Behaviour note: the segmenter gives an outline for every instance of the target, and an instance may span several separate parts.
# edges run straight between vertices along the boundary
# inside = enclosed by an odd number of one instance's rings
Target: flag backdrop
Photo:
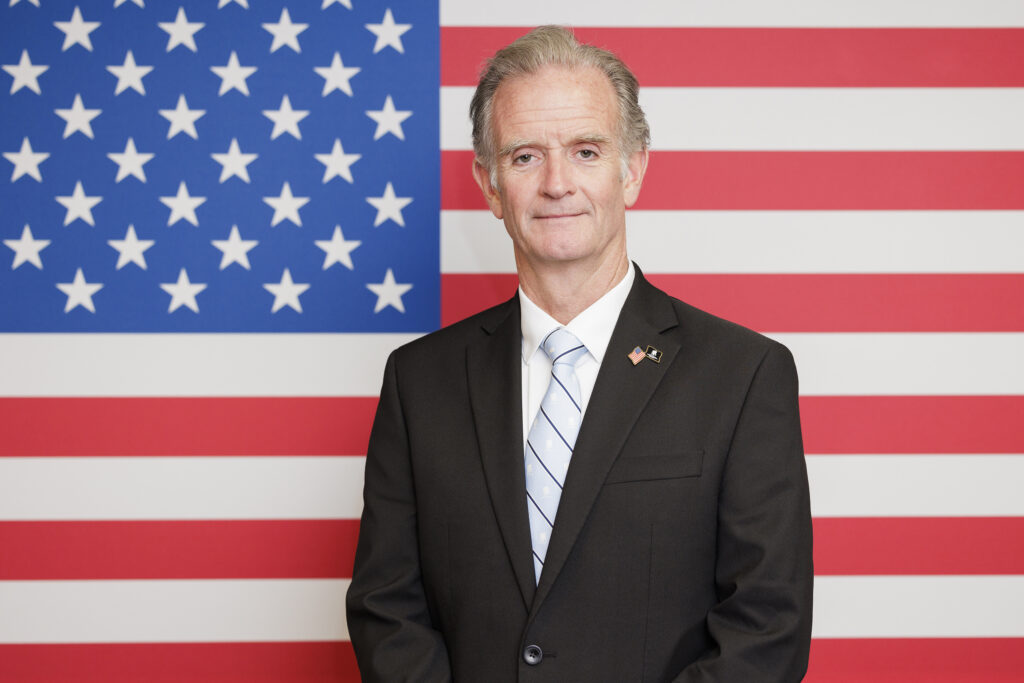
[[[962,3],[792,0],[598,2],[367,0],[12,0],[0,10],[0,257],[0,346],[0,681],[358,681],[342,611],[358,527],[363,459],[384,360],[394,346],[510,296],[516,283],[510,243],[471,183],[467,107],[479,65],[494,49],[540,23],[571,23],[581,38],[617,51],[638,73],[655,143],[644,191],[628,222],[630,252],[654,283],[689,302],[767,333],[790,346],[797,359],[815,531],[816,595],[810,681],[1004,681],[1024,679],[1024,122],[1024,5],[1011,0]]]

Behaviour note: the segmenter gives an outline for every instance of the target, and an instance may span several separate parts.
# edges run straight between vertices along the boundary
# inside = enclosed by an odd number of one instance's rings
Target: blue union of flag
[[[0,170],[0,234],[10,266],[0,268],[0,331],[56,332],[299,331],[322,332],[409,332],[433,330],[439,322],[438,32],[436,3],[403,1],[384,4],[328,0],[320,6],[244,0],[92,3],[24,1],[4,8],[0,59],[9,88],[0,81],[0,148],[6,161]]]

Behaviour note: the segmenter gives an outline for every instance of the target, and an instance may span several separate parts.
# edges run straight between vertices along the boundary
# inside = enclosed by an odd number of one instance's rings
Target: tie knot
[[[564,363],[574,365],[587,351],[586,347],[579,341],[577,337],[563,327],[557,327],[542,342],[541,347],[551,360],[553,364],[560,364]]]

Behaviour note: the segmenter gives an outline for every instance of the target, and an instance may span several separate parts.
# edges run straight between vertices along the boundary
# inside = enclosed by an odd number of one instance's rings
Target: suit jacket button
[[[524,648],[523,655],[524,661],[529,665],[534,666],[540,663],[543,658],[543,651],[538,645],[529,645]]]

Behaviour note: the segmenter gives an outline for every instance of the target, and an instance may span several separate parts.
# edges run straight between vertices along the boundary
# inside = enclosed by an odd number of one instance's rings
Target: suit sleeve
[[[448,655],[442,635],[433,625],[424,590],[419,560],[415,495],[407,428],[401,404],[395,354],[391,354],[386,366],[383,385],[367,452],[364,487],[364,503],[352,581],[347,596],[347,615],[350,637],[364,683],[411,681],[421,682],[450,681],[451,677]]]
[[[758,681],[763,683],[800,681],[806,670],[810,646],[813,575],[809,494],[799,418],[797,374],[791,353],[786,348],[773,342],[753,377],[736,425],[721,482],[718,515],[718,549],[716,561],[716,587],[719,600],[707,616],[707,628],[718,648],[708,656],[689,666],[675,679],[677,683]]]

